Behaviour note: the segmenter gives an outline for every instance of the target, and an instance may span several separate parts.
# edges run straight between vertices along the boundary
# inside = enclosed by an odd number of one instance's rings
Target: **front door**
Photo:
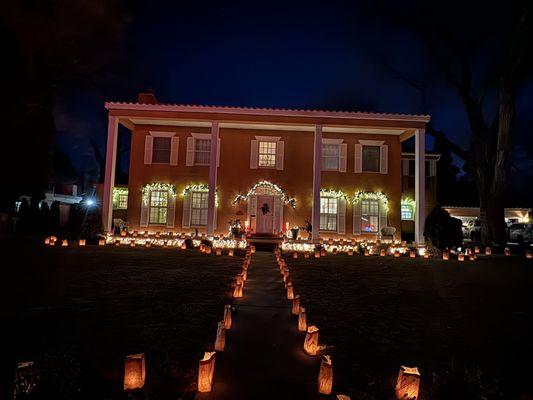
[[[274,196],[270,195],[258,195],[257,198],[256,225],[256,232],[259,234],[273,234],[274,226]]]

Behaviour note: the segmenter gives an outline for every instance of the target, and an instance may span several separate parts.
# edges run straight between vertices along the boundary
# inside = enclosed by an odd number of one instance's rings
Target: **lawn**
[[[146,390],[147,398],[176,399],[179,393],[194,391],[197,363],[203,351],[213,342],[217,323],[222,317],[224,303],[230,300],[232,278],[240,268],[243,260],[238,257],[205,255],[196,250],[186,250],[155,248],[101,247],[49,247],[29,241],[2,239],[0,249],[4,262],[0,289],[2,296],[0,315],[4,327],[10,326],[9,347],[3,361],[9,360],[12,366],[19,360],[36,360],[41,372],[41,386],[45,392],[44,398],[65,399],[75,398],[108,399],[121,397],[122,381],[125,355],[145,352],[147,367]]]
[[[466,262],[368,256],[329,255],[319,259],[287,259],[296,292],[301,295],[303,306],[307,308],[308,321],[320,327],[320,340],[333,357],[337,389],[350,392],[352,399],[391,399],[399,365],[418,366],[422,375],[422,399],[531,399],[518,396],[531,389],[533,345],[533,262],[524,258],[506,257],[480,258],[474,262]]]

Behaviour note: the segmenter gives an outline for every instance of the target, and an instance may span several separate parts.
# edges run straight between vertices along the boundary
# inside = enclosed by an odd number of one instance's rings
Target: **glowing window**
[[[277,143],[270,141],[259,141],[258,164],[259,167],[276,167],[276,159]]]
[[[337,225],[338,203],[338,199],[331,197],[320,197],[320,230],[329,231],[337,231]]]
[[[361,201],[361,228],[362,232],[367,232],[374,233],[378,232],[379,224],[379,200],[374,200],[368,199]]]
[[[207,226],[208,208],[208,192],[191,192],[191,226]]]
[[[150,202],[149,223],[158,225],[167,224],[167,218],[168,196],[168,191],[159,190],[155,190],[150,193]]]

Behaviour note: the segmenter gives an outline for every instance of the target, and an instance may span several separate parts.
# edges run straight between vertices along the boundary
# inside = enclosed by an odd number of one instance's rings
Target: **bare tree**
[[[502,24],[499,32],[476,37],[475,44],[457,37],[457,28],[450,19],[446,29],[439,25],[435,27],[431,15],[420,13],[414,18],[401,18],[401,24],[410,28],[421,38],[433,63],[440,69],[449,85],[453,87],[462,105],[468,120],[471,133],[472,151],[467,151],[451,141],[439,130],[429,125],[427,132],[438,139],[449,141],[451,150],[473,166],[476,174],[481,216],[481,240],[486,243],[496,242],[501,243],[505,240],[504,197],[507,177],[511,164],[511,140],[517,93],[531,72],[532,47],[531,43],[532,33],[530,7],[526,6],[513,13],[508,10],[507,16],[511,21],[507,24]],[[480,73],[475,71],[475,66],[482,58],[479,54],[481,48],[491,48],[495,49],[490,56],[484,56],[490,67],[485,69],[484,77],[480,80]],[[417,80],[398,73],[398,68],[387,67],[405,82],[421,92],[425,97],[427,88]],[[491,90],[497,100],[492,108],[486,102],[486,95]],[[388,16],[392,19],[400,21],[396,15],[392,17]]]

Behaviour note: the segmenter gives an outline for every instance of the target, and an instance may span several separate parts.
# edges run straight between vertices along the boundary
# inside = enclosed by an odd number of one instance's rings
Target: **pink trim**
[[[304,109],[287,109],[265,108],[242,107],[220,106],[187,105],[171,104],[145,104],[122,102],[105,102],[105,108],[109,110],[124,110],[178,112],[202,113],[209,112],[220,114],[233,114],[246,115],[269,116],[307,117],[341,118],[375,120],[399,121],[420,122],[426,123],[430,121],[430,116],[426,115],[419,115],[384,113],[355,112],[345,111],[335,111]]]

